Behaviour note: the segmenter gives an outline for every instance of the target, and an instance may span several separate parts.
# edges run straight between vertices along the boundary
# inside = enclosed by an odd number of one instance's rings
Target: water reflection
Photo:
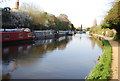
[[[91,40],[91,43],[93,50],[97,44],[100,48],[103,48],[102,40],[101,42],[100,40],[96,38],[90,37],[89,39]]]
[[[3,75],[6,75],[7,73],[7,75],[14,71],[17,67],[17,64],[16,59],[14,59],[10,61],[3,61],[3,65],[2,66],[3,70],[2,71]]]
[[[6,79],[10,78],[11,75],[10,74],[16,69],[18,65],[17,66],[18,61],[17,63],[18,60],[20,64],[21,62],[22,64],[18,66],[27,66],[33,64],[34,64],[34,63],[37,59],[42,58],[42,57],[46,52],[51,51],[58,48],[58,49],[62,49],[62,50],[66,47],[67,43],[71,40],[68,40],[72,37],[62,37],[58,39],[39,40],[38,40],[33,44],[26,44],[18,46],[11,46],[3,47],[2,52],[3,56],[2,65],[3,71],[2,69],[3,80],[4,78]],[[23,61],[25,60],[29,60],[29,62],[27,61]],[[35,59],[30,59],[33,58]]]
[[[93,50],[97,44],[100,48],[103,48],[102,41],[97,38],[93,38],[92,36],[83,34],[80,34],[80,40],[85,37],[86,37],[89,41],[90,39],[92,48]]]
[[[0,45],[0,80],[2,80],[2,53],[1,42]]]
[[[59,39],[40,40],[37,41],[33,44],[26,44],[17,46],[13,46],[3,47],[2,52],[3,50],[3,57],[2,61],[3,69],[3,74],[2,74],[4,79],[83,79],[88,75],[90,71],[96,64],[96,62],[98,58],[98,56],[102,54],[101,42],[100,41],[95,39],[88,35],[83,34],[79,35],[78,34],[72,37],[63,37]],[[95,45],[92,45],[93,44]]]

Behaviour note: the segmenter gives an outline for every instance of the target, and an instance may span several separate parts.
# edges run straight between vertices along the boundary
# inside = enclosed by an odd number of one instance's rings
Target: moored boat
[[[18,41],[31,40],[35,38],[35,37],[30,30],[29,32],[27,28],[27,30],[23,28],[24,29],[1,29],[0,32],[0,36],[2,36],[2,40],[0,40],[0,42],[5,43],[9,43],[13,42]]]

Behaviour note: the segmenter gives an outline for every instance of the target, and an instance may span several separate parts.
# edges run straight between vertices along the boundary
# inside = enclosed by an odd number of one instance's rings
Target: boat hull
[[[2,36],[2,40],[0,40],[0,43],[1,41],[4,46],[4,44],[8,44],[17,43],[15,44],[19,43],[30,42],[32,42],[35,37],[32,33],[33,32],[19,31],[11,31],[13,32],[9,31],[11,32],[6,31],[2,31],[0,34]]]

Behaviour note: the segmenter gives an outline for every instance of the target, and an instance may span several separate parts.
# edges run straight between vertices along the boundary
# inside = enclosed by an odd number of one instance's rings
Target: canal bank
[[[91,80],[95,81],[99,79],[106,79],[106,80],[110,79],[111,75],[111,68],[112,54],[112,48],[109,42],[110,41],[104,40],[103,43],[104,47],[103,50],[103,54],[99,57],[98,61],[100,61],[98,63],[90,73],[88,77],[86,78],[89,79],[93,79]]]
[[[120,81],[120,72],[118,70],[119,66],[118,65],[119,60],[118,59],[120,56],[118,54],[119,52],[118,51],[120,47],[119,43],[117,41],[113,41],[113,38],[109,37],[106,37],[101,35],[95,34],[91,34],[95,37],[99,37],[106,40],[109,40],[110,44],[112,47],[112,59],[111,68],[112,72],[111,79],[115,80],[113,79],[119,79]]]

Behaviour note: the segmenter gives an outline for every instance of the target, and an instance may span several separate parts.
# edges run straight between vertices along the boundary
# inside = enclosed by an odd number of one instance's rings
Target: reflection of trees
[[[96,43],[96,39],[92,37],[90,37],[91,41],[92,48],[94,49]]]
[[[96,44],[102,48],[102,41],[97,38],[89,37],[89,38],[91,41],[92,46],[93,50]]]
[[[63,44],[59,46],[58,49],[63,50],[66,48],[66,44]]]
[[[82,38],[83,37],[80,37],[80,41]]]
[[[61,41],[61,44],[59,44],[58,48],[61,50],[65,49],[67,44],[69,41],[68,39],[66,40]]]

